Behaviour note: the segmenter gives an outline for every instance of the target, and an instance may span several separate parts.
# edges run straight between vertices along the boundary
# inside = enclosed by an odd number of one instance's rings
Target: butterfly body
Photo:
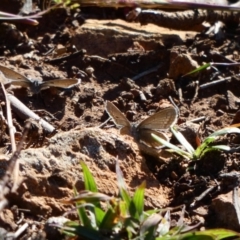
[[[174,107],[170,107],[162,110],[158,112],[147,118],[138,124],[134,123],[130,123],[128,120],[115,105],[108,101],[107,100],[106,106],[106,110],[112,118],[114,122],[117,126],[121,127],[120,133],[123,134],[131,135],[139,146],[140,150],[148,154],[156,156],[158,149],[163,146],[157,142],[152,138],[151,134],[153,133],[158,136],[168,141],[169,140],[165,133],[162,132],[169,128],[176,123],[177,119],[177,112]],[[149,154],[152,152],[154,154]]]

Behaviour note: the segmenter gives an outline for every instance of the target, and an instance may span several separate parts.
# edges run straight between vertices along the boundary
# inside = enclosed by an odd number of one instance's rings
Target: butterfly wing
[[[131,126],[130,122],[128,120],[124,115],[114,104],[109,101],[106,101],[106,110],[110,117],[112,117],[112,118],[114,122],[117,126],[123,127],[121,133],[123,134],[127,134],[125,133],[130,132]]]
[[[22,75],[15,71],[1,65],[0,66],[0,71],[4,74],[5,78],[9,80],[10,81],[12,85],[24,87],[30,87],[30,86],[32,83],[28,78],[23,75]]]
[[[120,134],[123,135],[131,135],[131,125],[129,125],[122,127],[120,130]]]
[[[3,73],[0,71],[0,83],[1,83],[5,85],[10,85],[11,83],[11,81],[5,77]]]
[[[172,106],[167,108],[166,108],[152,115],[141,122],[138,126],[139,130],[140,128],[149,129],[167,129],[175,124],[177,120],[177,114],[178,116],[176,109]]]
[[[73,79],[70,78],[66,79],[57,79],[51,80],[41,83],[40,84],[40,90],[46,89],[52,87],[60,88],[65,89],[65,90],[70,89],[77,85],[81,83],[81,79]]]
[[[161,144],[154,139],[153,138],[151,135],[152,134],[154,134],[163,139],[167,141],[169,141],[169,139],[165,134],[154,130],[148,129],[140,129],[138,133],[138,136],[140,141],[145,143],[145,144],[154,148],[164,147],[161,145],[163,144]]]
[[[230,110],[231,109],[236,110],[238,108],[236,104],[236,103],[240,103],[240,99],[234,95],[231,91],[228,90],[227,93],[227,98]]]

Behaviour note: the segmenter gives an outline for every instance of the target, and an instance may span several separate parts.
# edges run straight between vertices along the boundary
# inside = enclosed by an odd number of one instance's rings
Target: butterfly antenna
[[[171,96],[169,96],[169,99],[172,104],[176,110],[177,112],[178,117],[179,116],[180,110],[179,109],[173,100]]]

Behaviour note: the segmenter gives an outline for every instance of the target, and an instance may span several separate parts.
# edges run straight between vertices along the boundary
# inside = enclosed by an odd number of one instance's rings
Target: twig
[[[46,52],[41,54],[44,56],[47,56],[54,51],[57,47],[55,46],[53,47]]]
[[[133,74],[135,73],[134,71],[123,65],[117,62],[116,63],[115,55],[113,56],[109,55],[108,57],[113,59],[104,58],[97,55],[85,55],[84,57],[84,61],[89,62],[94,61],[94,60],[98,62],[105,63],[109,63],[114,65],[125,69],[129,72]],[[121,54],[122,53],[118,54],[121,55]]]
[[[8,100],[7,93],[6,91],[3,83],[1,83],[1,88],[3,92],[5,98],[6,104],[7,119],[8,123],[9,132],[11,143],[12,148],[12,152],[15,152],[16,150],[16,144],[14,134],[16,131],[13,125],[12,118],[11,108],[10,105],[10,101]],[[13,172],[13,188],[11,188],[15,191],[18,187],[18,183],[20,182],[19,175],[19,163],[20,162],[16,161],[15,166]]]
[[[47,59],[43,62],[52,63],[57,63],[70,59],[80,56],[82,56],[83,57],[86,52],[86,51],[87,50],[83,49],[82,50],[72,53],[69,55],[62,57],[50,59]]]
[[[24,214],[25,213],[21,212],[21,217],[20,218],[16,223],[17,225],[21,224],[21,223],[24,219]],[[18,208],[18,210],[19,210],[19,209]]]
[[[8,233],[6,237],[7,238],[17,239],[29,226],[29,224],[28,223],[24,223],[15,233]]]
[[[224,63],[218,62],[214,62],[209,64],[212,66],[210,67],[215,66],[239,66],[240,64],[239,62]]]
[[[92,60],[96,60],[103,63],[108,62],[108,63],[112,62],[110,59],[104,58],[100,56],[96,55],[86,55],[85,58],[88,59]]]
[[[157,71],[162,65],[162,63],[160,64],[141,73],[132,78],[133,81],[134,79],[134,81],[139,79],[140,78],[149,74]]]
[[[136,13],[136,20],[140,22],[142,25],[150,23],[164,27],[181,30],[187,30],[191,29],[195,26],[202,24],[205,21],[210,22],[214,22],[218,20],[225,22],[229,21],[230,22],[238,22],[240,17],[240,13],[236,11],[237,12],[223,11],[215,11],[203,10],[197,9],[199,10],[190,10],[170,12],[158,10],[143,10],[137,15]]]
[[[195,93],[193,98],[191,102],[193,103],[197,98],[198,97],[199,87],[199,81],[194,82],[196,83],[195,86]]]
[[[141,91],[139,91],[139,96],[142,102],[143,101],[147,101],[145,94]]]
[[[235,188],[234,186],[233,193],[232,199],[233,197],[233,203],[236,213],[238,220],[239,225],[240,223],[240,205],[238,193],[238,187],[236,186]]]
[[[41,118],[36,114],[32,111],[20,101],[14,96],[10,94],[7,94],[7,97],[11,104],[14,110],[18,115],[24,119],[31,118],[37,121],[39,121],[39,123],[44,129],[50,133],[51,133],[56,130],[55,129],[55,128],[43,119]]]
[[[8,125],[7,121],[3,114],[2,106],[0,104],[0,120],[1,124],[0,122],[1,128],[2,133],[4,130],[4,123],[7,127]],[[2,141],[2,139],[3,135],[1,133],[0,137],[0,141]]]
[[[183,97],[182,90],[181,86],[179,86],[178,91],[179,99],[180,103],[183,103]]]
[[[23,149],[23,144],[27,134],[29,127],[26,126],[22,135],[22,138],[18,145],[16,150],[13,154],[9,161],[9,165],[7,171],[6,171],[4,176],[0,182],[0,213],[7,204],[8,202],[6,198],[5,197],[10,191],[12,192],[16,191],[17,186],[18,188],[19,180],[19,176],[18,174],[17,178],[13,178],[13,184],[11,184],[11,180],[14,172],[14,176],[15,174],[15,173],[19,172],[19,167],[18,160],[22,147]]]
[[[7,122],[7,121],[3,114],[2,108],[0,105],[0,115],[1,121],[5,123],[7,125],[8,125]]]
[[[1,19],[2,20],[15,20],[19,22],[35,26],[38,25],[38,21],[37,21],[31,18],[39,18],[43,15],[49,12],[55,8],[61,7],[62,3],[58,3],[60,4],[56,4],[43,11],[37,13],[29,16],[22,16],[9,13],[0,11]]]
[[[6,91],[3,83],[1,83],[1,88],[4,95],[4,96],[6,103],[7,120],[8,124],[10,139],[11,140],[12,152],[15,152],[16,150],[16,146],[14,134],[16,131],[14,125],[13,127],[12,116],[11,110],[10,103],[7,97],[7,93]]]
[[[206,119],[206,117],[204,116],[197,118],[187,121],[188,122],[193,122],[194,123],[202,121]]]
[[[108,123],[111,119],[111,117],[109,117],[106,121],[99,125],[99,128],[103,127],[104,125]]]
[[[199,88],[199,89],[203,89],[214,86],[217,84],[228,81],[229,79],[230,81],[232,77],[226,77],[226,78],[214,81],[204,84],[200,85]]]
[[[52,114],[46,110],[44,109],[38,109],[33,111],[35,112],[33,113],[40,113],[40,115],[44,115],[43,114],[52,120],[59,120],[53,115],[56,115],[59,113],[61,113],[61,111],[55,112],[57,113]]]
[[[213,191],[213,189],[217,186],[212,186],[208,188],[207,188],[200,196],[196,197],[194,201],[192,201],[194,202],[189,205],[192,207],[194,207],[195,206],[197,202],[201,201],[206,195],[212,191]]]

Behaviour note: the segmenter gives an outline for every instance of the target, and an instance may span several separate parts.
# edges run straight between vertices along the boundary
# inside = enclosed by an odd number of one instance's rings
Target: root
[[[158,10],[144,10],[140,12],[136,20],[140,22],[143,25],[150,23],[163,27],[180,30],[188,30],[193,28],[194,26],[202,24],[205,21],[211,22],[215,22],[219,20],[225,23],[235,23],[239,22],[240,16],[240,12],[223,11],[219,11],[205,10],[197,9],[199,10],[190,10],[173,12],[169,12]]]

